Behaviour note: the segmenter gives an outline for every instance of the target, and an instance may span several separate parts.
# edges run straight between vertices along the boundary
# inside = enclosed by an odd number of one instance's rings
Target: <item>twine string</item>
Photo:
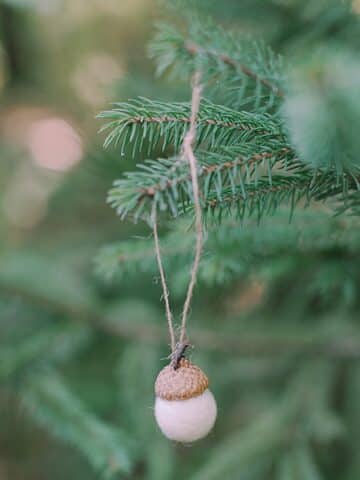
[[[198,114],[200,104],[202,88],[200,81],[200,75],[198,71],[194,76],[193,81],[190,126],[188,131],[184,138],[183,145],[183,157],[188,160],[190,168],[193,194],[193,199],[195,210],[195,225],[196,239],[194,259],[190,274],[190,278],[182,315],[180,335],[179,341],[183,344],[186,339],[186,325],[194,289],[196,282],[201,257],[203,241],[202,214],[200,200],[200,194],[198,182],[197,160],[193,150],[193,146],[196,135],[196,118]]]
[[[168,324],[170,339],[171,351],[174,352],[176,348],[176,339],[175,334],[172,314],[170,306],[169,293],[162,261],[158,232],[157,223],[157,209],[156,202],[154,201],[152,213],[153,232],[157,262],[160,275],[163,293],[163,297],[165,305],[166,315]]]
[[[156,255],[161,281],[171,344],[171,358],[175,369],[180,360],[184,355],[185,350],[189,345],[187,339],[186,326],[194,289],[196,282],[202,252],[203,240],[202,215],[200,199],[200,193],[198,181],[198,171],[197,160],[193,150],[193,146],[196,136],[196,120],[198,113],[201,99],[202,87],[200,83],[200,75],[197,71],[193,77],[192,88],[191,113],[189,129],[184,138],[182,148],[182,160],[189,162],[193,194],[193,199],[195,210],[195,228],[196,238],[194,259],[190,273],[190,279],[182,312],[179,342],[176,342],[175,332],[173,318],[171,311],[169,297],[169,290],[166,281],[161,254],[157,225],[157,212],[156,201],[154,200],[152,215],[153,232],[154,238]]]

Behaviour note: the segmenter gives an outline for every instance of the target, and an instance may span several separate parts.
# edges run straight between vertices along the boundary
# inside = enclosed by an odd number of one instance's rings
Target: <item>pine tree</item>
[[[41,331],[16,339],[16,350],[5,345],[0,351],[0,374],[37,424],[79,449],[102,478],[121,478],[215,480],[222,478],[238,480],[285,480],[358,479],[360,471],[356,448],[360,437],[360,419],[357,406],[360,387],[359,277],[360,149],[360,79],[358,2],[343,1],[233,2],[231,23],[216,1],[211,7],[220,22],[208,21],[201,10],[210,8],[207,2],[198,1],[198,12],[186,21],[160,24],[149,50],[159,73],[181,92],[182,100],[138,98],[120,103],[99,115],[106,135],[104,155],[132,159],[130,170],[115,179],[107,200],[121,220],[137,223],[143,238],[129,238],[102,247],[95,260],[99,294],[98,300],[65,269],[60,283],[45,259],[24,257],[18,269],[19,254],[3,259],[0,278],[7,296],[19,295],[37,310],[50,312],[62,321],[55,327],[45,321]],[[189,166],[181,160],[181,146],[190,123],[190,83],[194,72],[200,72],[204,91],[196,121],[196,154],[206,237],[189,329],[197,362],[207,368],[221,410],[215,431],[207,440],[188,449],[171,445],[158,434],[149,407],[153,399],[153,381],[167,353],[166,323],[159,300],[160,289],[152,236],[149,229],[154,205],[160,214],[162,252],[172,299],[179,314],[188,279],[194,248],[194,202]],[[122,413],[102,419],[76,393],[76,380],[68,371],[102,335],[110,356],[98,345],[93,362],[104,367],[92,373],[98,389],[115,357],[116,388],[108,381],[109,396],[119,394]],[[256,29],[252,39],[242,31],[255,13],[263,13],[264,21],[255,19],[266,40],[260,40]],[[130,282],[137,286],[134,303],[119,300],[117,291]],[[50,282],[47,286],[31,285],[35,271]],[[125,338],[118,353],[118,338]]]

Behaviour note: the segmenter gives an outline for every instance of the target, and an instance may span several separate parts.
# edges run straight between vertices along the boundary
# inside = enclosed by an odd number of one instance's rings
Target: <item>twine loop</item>
[[[161,281],[169,332],[171,348],[171,365],[177,370],[180,361],[184,356],[185,351],[190,345],[187,339],[186,326],[194,289],[196,282],[202,251],[203,241],[202,213],[201,209],[199,183],[198,185],[198,169],[197,160],[193,150],[193,146],[196,136],[196,121],[199,109],[201,97],[202,87],[200,83],[200,73],[196,72],[193,77],[192,86],[191,113],[189,129],[184,137],[182,147],[182,159],[189,163],[193,194],[193,198],[195,210],[195,228],[196,238],[194,258],[190,274],[190,278],[182,313],[179,340],[177,343],[176,338],[172,313],[170,308],[169,293],[162,261],[157,224],[157,217],[156,200],[154,200],[152,216],[153,231],[156,255]]]

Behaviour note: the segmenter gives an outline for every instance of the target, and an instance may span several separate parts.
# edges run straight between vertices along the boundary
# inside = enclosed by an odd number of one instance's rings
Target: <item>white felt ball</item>
[[[217,414],[217,406],[213,395],[208,388],[203,393],[197,396],[186,399],[178,400],[167,400],[156,396],[155,407],[155,418],[161,430],[165,436],[172,440],[186,443],[198,440],[206,436],[212,428],[215,422]]]

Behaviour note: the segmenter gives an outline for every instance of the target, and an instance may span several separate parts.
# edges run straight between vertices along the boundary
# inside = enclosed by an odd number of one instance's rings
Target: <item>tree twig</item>
[[[245,65],[234,60],[227,55],[220,52],[208,50],[203,48],[196,44],[192,42],[186,42],[185,47],[188,53],[192,55],[202,54],[211,57],[217,58],[227,65],[235,69],[239,70],[247,76],[252,79],[259,82],[266,87],[279,97],[284,97],[284,92],[280,88],[272,84],[269,80],[262,78],[248,67]]]

